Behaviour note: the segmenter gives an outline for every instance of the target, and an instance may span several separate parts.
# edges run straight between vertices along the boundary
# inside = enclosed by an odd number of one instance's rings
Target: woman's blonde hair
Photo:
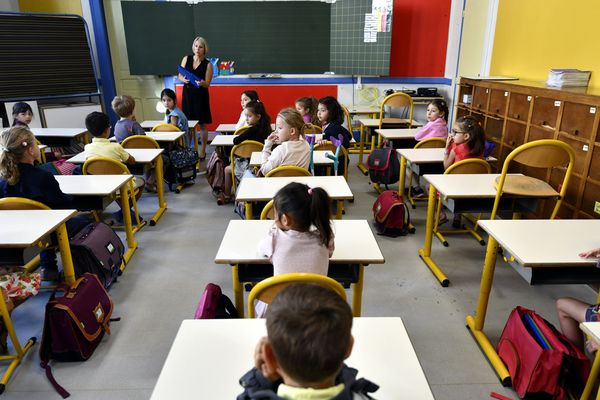
[[[209,51],[209,49],[208,44],[205,38],[198,36],[193,40],[192,47],[193,50],[193,45],[197,42],[199,42],[204,46],[205,50],[205,56]]]
[[[278,117],[281,117],[285,122],[289,126],[296,129],[300,136],[305,137],[305,130],[307,126],[304,122],[302,115],[296,110],[292,108],[285,108],[278,113]]]
[[[19,174],[18,163],[22,160],[25,153],[30,146],[38,144],[33,134],[28,128],[21,126],[15,126],[5,130],[0,133],[0,177],[4,178],[10,185],[14,185],[18,183],[19,179]]]

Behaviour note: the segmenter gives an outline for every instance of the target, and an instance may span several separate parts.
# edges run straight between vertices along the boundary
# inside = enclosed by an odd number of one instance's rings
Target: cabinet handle
[[[509,141],[509,145],[514,146],[515,145],[515,141],[513,140],[511,141]]]
[[[577,129],[576,128],[573,132],[573,133],[576,137],[579,133],[579,130]]]
[[[516,119],[520,119],[520,114],[514,114],[514,116]]]
[[[481,108],[482,104],[477,104],[477,108]]]
[[[495,111],[497,112],[495,113],[497,113],[501,112],[500,111],[499,107],[498,109],[497,107]]]
[[[541,123],[542,127],[543,126],[547,125],[547,121],[543,120]]]

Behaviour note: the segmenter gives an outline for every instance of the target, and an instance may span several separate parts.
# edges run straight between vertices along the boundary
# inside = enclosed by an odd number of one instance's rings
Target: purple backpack
[[[208,283],[203,293],[196,310],[194,318],[197,319],[218,319],[239,318],[239,315],[235,307],[227,295],[222,294],[221,288],[217,285],[212,283]]]

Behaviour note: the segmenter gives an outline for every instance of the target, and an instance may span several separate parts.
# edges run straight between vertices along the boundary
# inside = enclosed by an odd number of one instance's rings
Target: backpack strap
[[[223,307],[225,312],[228,316],[228,318],[239,318],[239,316],[238,312],[236,308],[229,297],[223,294],[221,294],[220,302],[220,306]]]

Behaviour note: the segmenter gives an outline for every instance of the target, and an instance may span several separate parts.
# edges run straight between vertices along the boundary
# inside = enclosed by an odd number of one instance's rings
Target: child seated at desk
[[[600,304],[589,304],[573,298],[559,298],[556,304],[557,312],[562,333],[572,342],[583,349],[583,335],[579,328],[581,322],[600,322]],[[600,248],[596,248],[579,254],[580,257],[587,258],[596,258],[600,259]],[[585,342],[585,347],[589,353],[593,353],[597,351],[598,345],[595,341],[591,340]]]
[[[352,315],[349,305],[338,295],[330,289],[314,283],[297,283],[284,288],[273,300],[269,307],[266,318],[267,336],[260,339],[255,350],[254,359],[255,366],[239,380],[245,391],[237,397],[238,400],[257,399],[367,399],[369,394],[379,389],[377,385],[363,378],[357,380],[358,371],[345,365],[344,360],[350,356],[354,342],[351,332],[352,324]]]
[[[334,97],[327,96],[320,99],[319,102],[317,112],[317,116],[323,128],[323,135],[322,142],[329,140],[332,137],[338,138],[340,134],[343,136],[343,146],[348,150],[352,136],[348,130],[343,126],[344,120],[344,113],[340,104]]]
[[[134,113],[135,105],[134,99],[130,96],[126,95],[116,96],[112,101],[111,105],[116,114],[121,118],[115,125],[114,130],[114,135],[119,144],[128,137],[134,135],[145,135],[145,132],[141,125],[136,121]]]
[[[182,110],[177,107],[176,99],[176,95],[173,90],[166,88],[161,93],[161,101],[166,109],[165,120],[166,123],[176,126],[186,135],[189,149],[194,147],[194,136],[189,134],[188,120]]]
[[[247,104],[252,101],[259,101],[258,93],[254,90],[244,90],[241,95],[241,105],[242,109],[240,117],[236,124],[235,129],[236,130],[246,125],[247,121],[245,110]]]
[[[301,114],[305,123],[320,126],[319,120],[317,116],[318,100],[314,97],[302,97],[297,99],[295,105],[296,110]]]
[[[121,144],[110,142],[108,138],[110,134],[110,122],[108,116],[101,112],[92,112],[86,117],[85,122],[86,128],[93,137],[91,143],[85,145],[86,159],[97,157],[107,157],[124,163],[131,164],[135,163],[135,158],[125,151]],[[144,179],[138,177],[134,179],[135,190],[137,189],[136,201],[140,198],[145,185]],[[122,221],[122,210],[113,215],[120,224]],[[135,219],[132,214],[133,221]]]
[[[12,126],[21,126],[29,128],[29,125],[33,119],[33,112],[31,107],[28,103],[22,102],[18,102],[13,105],[12,111],[13,121]]]

